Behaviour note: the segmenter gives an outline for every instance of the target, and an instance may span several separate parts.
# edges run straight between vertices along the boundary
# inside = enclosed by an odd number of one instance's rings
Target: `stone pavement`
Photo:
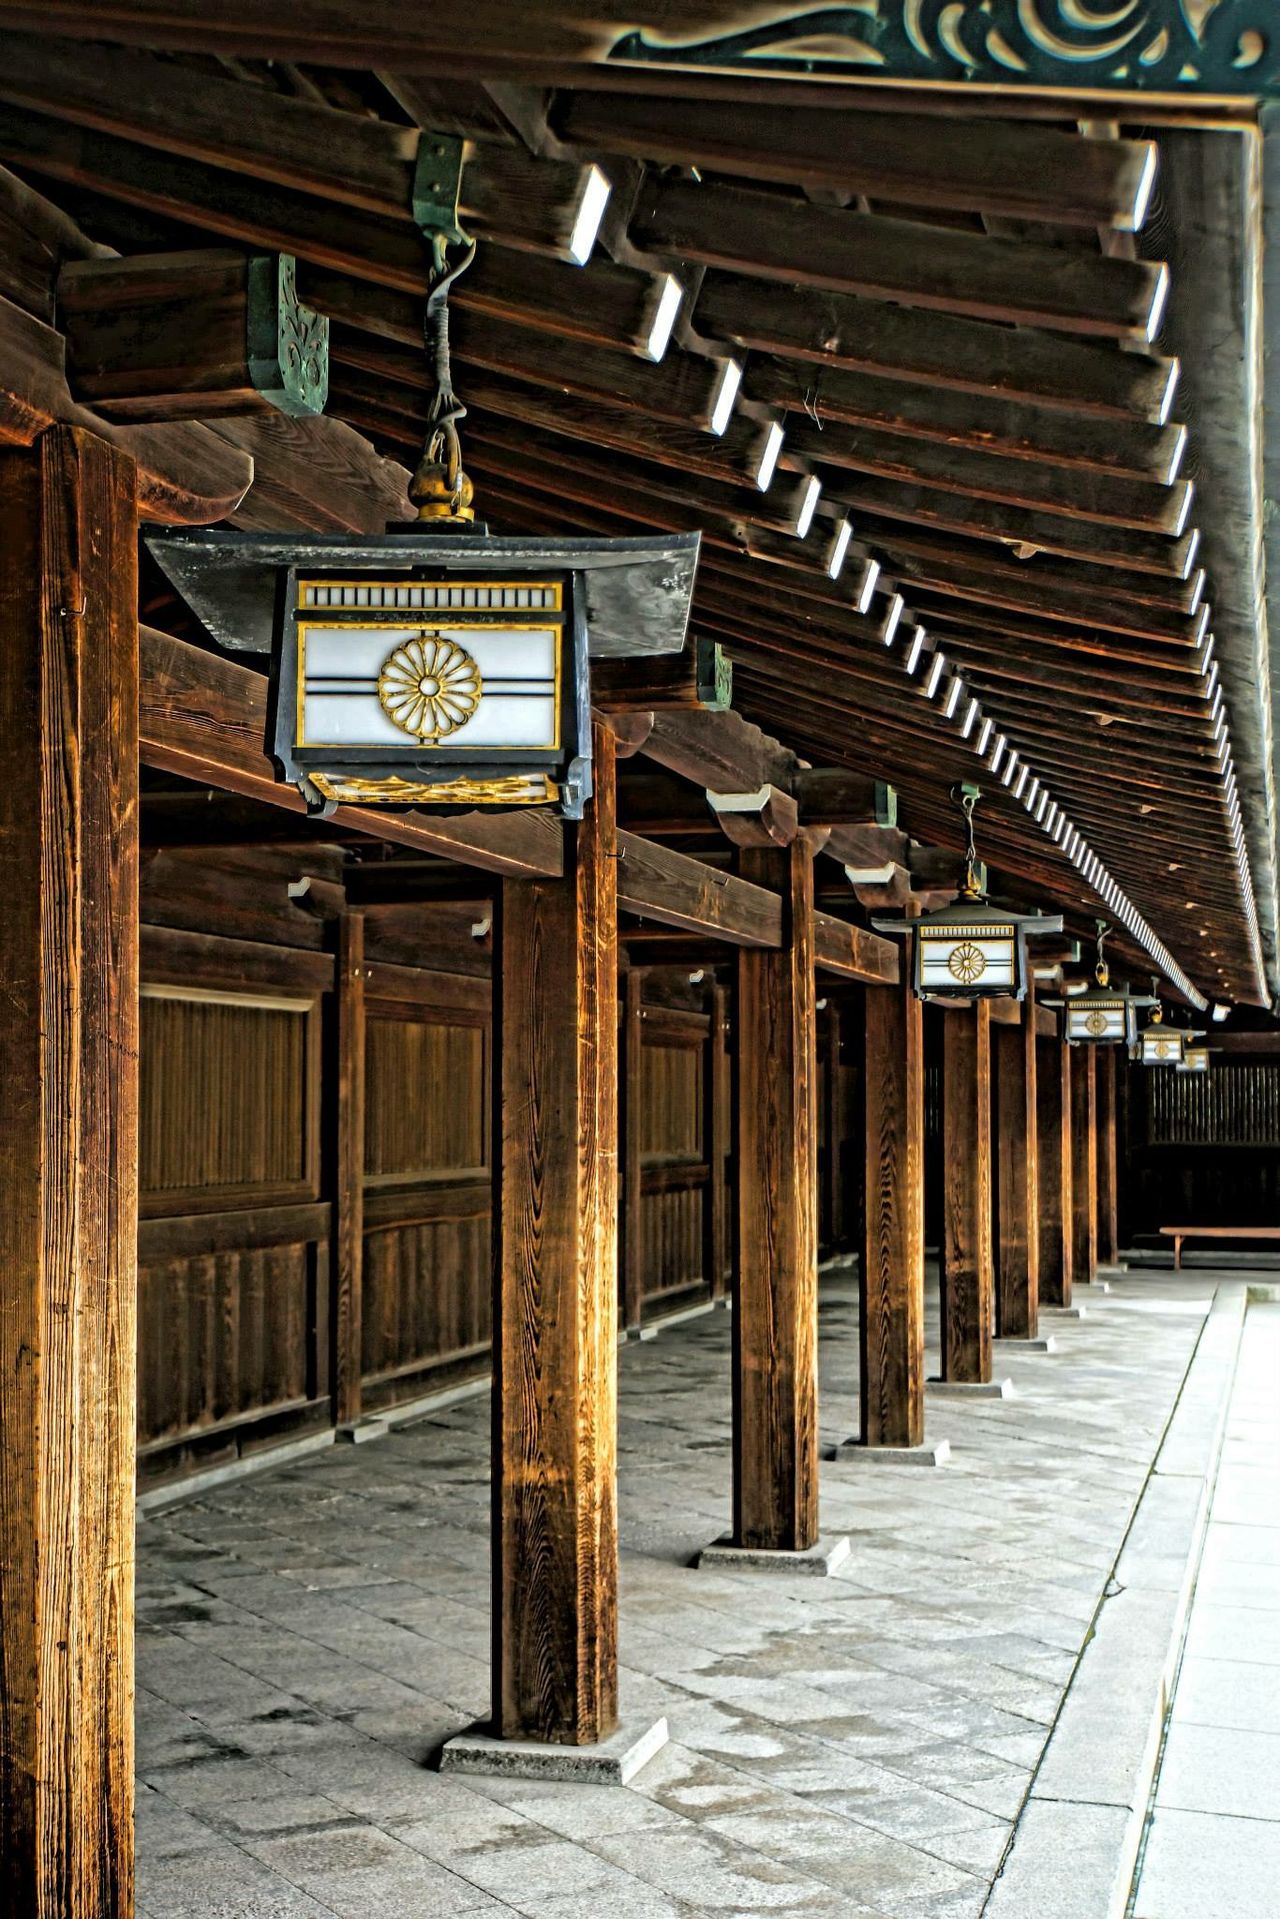
[[[1133,1919],[1275,1919],[1280,1909],[1280,1304],[1254,1304],[1246,1315],[1221,1464],[1154,1796],[1154,1810],[1132,1908]]]
[[[823,1467],[823,1531],[849,1533],[854,1551],[831,1579],[690,1570],[688,1560],[729,1523],[729,1315],[718,1310],[620,1352],[623,1710],[670,1719],[671,1744],[625,1788],[454,1778],[423,1767],[444,1737],[488,1712],[487,1399],[472,1398],[364,1447],[341,1447],[216,1489],[139,1522],[138,1886],[145,1919],[434,1919],[435,1914],[530,1914],[542,1919],[667,1919],[788,1912],[824,1919],[974,1919],[980,1914],[1190,1360],[1214,1286],[1209,1275],[1155,1273],[1121,1280],[1082,1320],[1046,1313],[1056,1355],[997,1348],[1017,1398],[929,1402],[930,1436],[952,1440],[953,1463],[940,1469],[844,1459]],[[856,1432],[857,1306],[850,1274],[828,1274],[820,1314],[824,1437]],[[1220,1553],[1225,1612],[1239,1597]]]

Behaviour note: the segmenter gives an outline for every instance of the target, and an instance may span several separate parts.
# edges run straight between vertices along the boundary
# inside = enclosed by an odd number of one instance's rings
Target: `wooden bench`
[[[1181,1270],[1181,1253],[1183,1240],[1188,1238],[1227,1239],[1280,1240],[1280,1226],[1197,1227],[1193,1226],[1165,1226],[1159,1229],[1161,1235],[1174,1239],[1174,1270]]]

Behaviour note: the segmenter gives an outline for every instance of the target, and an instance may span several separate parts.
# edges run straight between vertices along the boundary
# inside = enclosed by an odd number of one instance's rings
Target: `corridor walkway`
[[[1219,1474],[1154,1799],[1154,1811],[1133,1907],[1133,1919],[1274,1919],[1280,1904],[1280,1304],[1254,1304],[1247,1312]]]
[[[373,1444],[333,1449],[143,1518],[140,1530],[138,1719],[140,1910],[151,1919],[399,1919],[515,1913],[553,1919],[663,1919],[789,1912],[819,1919],[978,1919],[1198,1338],[1214,1284],[1210,1275],[1159,1273],[1124,1279],[1081,1320],[1046,1313],[1056,1355],[998,1348],[1016,1399],[929,1402],[930,1433],[954,1445],[947,1468],[846,1461],[823,1467],[823,1531],[850,1534],[853,1553],[832,1579],[690,1571],[690,1555],[726,1528],[729,1506],[729,1314],[717,1310],[620,1353],[623,1707],[670,1719],[671,1742],[627,1789],[462,1780],[423,1768],[444,1736],[488,1712],[488,1400],[477,1396]],[[822,1310],[823,1421],[831,1439],[856,1431],[857,1302],[849,1274],[828,1275]],[[1236,1594],[1220,1547],[1223,1604]]]

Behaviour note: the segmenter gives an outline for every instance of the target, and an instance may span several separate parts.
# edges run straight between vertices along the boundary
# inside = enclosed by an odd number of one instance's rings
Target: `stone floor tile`
[[[1172,1709],[1172,1722],[1259,1732],[1273,1731],[1280,1726],[1280,1667],[1240,1661],[1183,1657]]]
[[[1216,1603],[1207,1598],[1194,1605],[1185,1645],[1186,1656],[1210,1659],[1245,1660],[1251,1663],[1280,1665],[1280,1613]]]
[[[1230,1730],[1177,1721],[1169,1727],[1156,1793],[1156,1807],[1280,1821],[1280,1730],[1265,1732]]]
[[[1280,1823],[1157,1808],[1149,1835],[1133,1919],[1275,1919],[1280,1872]]]

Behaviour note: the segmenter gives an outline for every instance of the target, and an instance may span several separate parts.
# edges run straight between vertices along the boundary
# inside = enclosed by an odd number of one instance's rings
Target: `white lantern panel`
[[[1178,1031],[1160,1026],[1149,1026],[1141,1033],[1140,1054],[1142,1064],[1174,1066],[1181,1063],[1183,1056],[1183,1038]]]
[[[1067,1039],[1072,1041],[1096,1043],[1123,1042],[1126,1038],[1126,1010],[1121,1002],[1107,1005],[1066,1006]]]
[[[559,631],[551,627],[477,626],[456,627],[328,626],[307,621],[298,626],[299,705],[297,739],[298,747],[430,748],[440,745],[510,751],[560,748]]]
[[[923,926],[918,932],[917,977],[921,990],[938,992],[1017,990],[1016,947],[1014,929],[1006,925],[963,925],[956,927]]]

